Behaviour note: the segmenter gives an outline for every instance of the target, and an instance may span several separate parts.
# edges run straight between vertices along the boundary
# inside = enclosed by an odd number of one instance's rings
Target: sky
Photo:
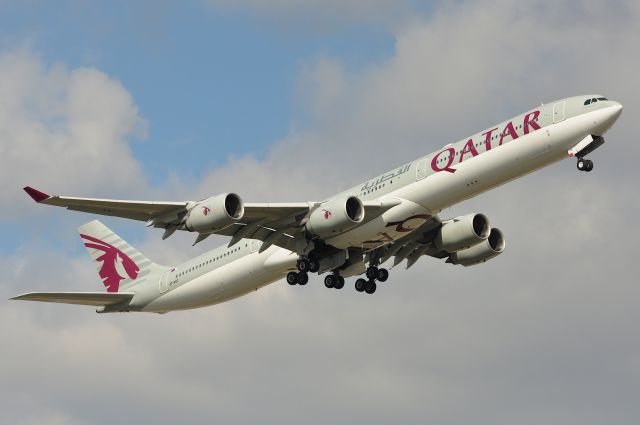
[[[640,210],[635,119],[640,103],[639,67],[640,7],[637,1],[546,1],[274,0],[213,0],[194,2],[0,1],[0,269],[0,409],[11,424],[219,423],[319,423],[560,424],[637,424],[640,387],[640,289],[634,267]],[[408,271],[395,267],[373,297],[356,293],[350,280],[342,291],[327,290],[316,276],[304,288],[277,282],[238,300],[204,309],[160,315],[132,314],[97,315],[91,308],[8,301],[11,296],[30,291],[98,291],[102,285],[75,232],[94,216],[35,205],[20,189],[26,185],[65,195],[187,201],[233,190],[247,201],[316,201],[544,102],[585,93],[598,93],[621,102],[626,109],[601,148],[591,155],[595,166],[591,173],[578,173],[573,160],[566,160],[441,212],[445,218],[481,211],[506,235],[507,251],[492,262],[465,269],[425,257]],[[180,234],[162,242],[161,231],[123,220],[106,218],[102,221],[157,263],[174,264],[225,242],[213,237],[192,248],[193,235]]]

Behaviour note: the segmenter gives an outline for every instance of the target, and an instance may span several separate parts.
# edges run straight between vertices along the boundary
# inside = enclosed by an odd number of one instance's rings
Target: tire
[[[289,272],[286,277],[286,280],[289,285],[295,285],[297,284],[298,274],[295,272]]]
[[[581,159],[580,158],[577,162],[577,169],[580,171],[585,171],[586,165],[585,160]]]
[[[320,266],[318,261],[314,260],[309,260],[309,272],[314,273],[318,272]]]
[[[386,282],[389,276],[389,273],[387,269],[382,268],[378,270],[377,279],[381,282]]]
[[[376,278],[378,274],[378,270],[377,267],[373,266],[369,266],[366,271],[366,275],[368,279],[374,279]]]
[[[344,287],[345,281],[344,277],[340,276],[337,276],[337,282],[334,287],[334,288],[338,289],[342,289]]]
[[[334,275],[327,275],[324,280],[325,287],[330,288],[334,288],[336,285],[336,280]]]
[[[297,283],[300,285],[306,285],[309,279],[308,275],[306,272],[302,272],[297,274]]]
[[[304,259],[299,259],[297,263],[297,267],[300,272],[308,272],[310,268],[310,264],[308,260]]]
[[[375,282],[373,281],[368,281],[365,287],[365,292],[368,294],[372,294],[376,292],[377,286]]]
[[[365,288],[367,281],[361,278],[359,279],[357,279],[355,283],[355,288],[357,292],[363,292]]]
[[[593,161],[589,160],[586,161],[586,166],[585,171],[589,172],[593,170]]]

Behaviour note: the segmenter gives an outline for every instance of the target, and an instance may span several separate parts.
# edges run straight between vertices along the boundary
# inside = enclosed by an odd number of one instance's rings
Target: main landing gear
[[[360,278],[356,280],[355,285],[356,291],[371,294],[375,293],[377,288],[376,281],[383,282],[387,281],[389,274],[388,269],[380,268],[372,264],[366,271],[366,275],[367,279]],[[319,269],[319,265],[317,261],[303,257],[298,260],[297,264],[298,272],[289,272],[286,277],[287,283],[291,285],[306,285],[309,279],[308,273],[316,273]],[[324,279],[324,283],[327,288],[343,289],[345,282],[344,277],[340,275],[338,271],[334,271],[332,274],[328,274]]]
[[[361,278],[357,279],[355,283],[355,287],[356,291],[360,292],[364,292],[368,294],[374,294],[377,288],[376,280],[381,282],[385,282],[388,278],[389,274],[388,270],[383,268],[379,268],[375,266],[369,266],[366,271],[366,276],[368,280]]]
[[[318,272],[319,268],[319,264],[316,260],[303,257],[297,261],[297,268],[300,272],[289,272],[286,278],[287,282],[291,285],[299,284],[300,285],[306,285],[309,279],[308,273],[314,273]]]
[[[344,277],[343,277],[336,273],[332,274],[330,274],[325,277],[324,282],[325,286],[328,288],[342,289],[344,287],[345,281]]]
[[[295,285],[297,284],[302,285],[306,285],[309,279],[308,274],[303,272],[289,272],[286,277],[287,282],[291,285]]]
[[[590,172],[593,168],[593,162],[590,160],[582,158],[578,158],[577,163],[577,169],[580,171]]]

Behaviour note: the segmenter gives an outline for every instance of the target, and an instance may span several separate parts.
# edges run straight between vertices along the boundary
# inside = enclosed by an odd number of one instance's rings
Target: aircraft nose
[[[607,108],[610,111],[606,120],[607,127],[610,128],[615,123],[622,113],[623,107],[619,102],[611,101],[612,105]]]
[[[621,114],[623,109],[623,105],[621,103],[613,101],[611,107],[610,105],[611,113],[612,123],[616,121],[619,117]]]

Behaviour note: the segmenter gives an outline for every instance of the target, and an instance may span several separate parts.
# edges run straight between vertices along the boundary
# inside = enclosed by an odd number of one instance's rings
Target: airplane
[[[408,269],[425,255],[456,265],[469,266],[483,263],[500,255],[506,246],[503,233],[491,225],[485,214],[475,213],[443,220],[437,215],[444,209],[568,157],[575,158],[578,171],[591,172],[595,165],[585,157],[604,144],[604,135],[621,115],[623,105],[599,95],[581,95],[545,104],[407,163],[322,201],[283,203],[246,203],[236,193],[223,193],[198,201],[165,202],[100,199],[50,195],[28,186],[23,189],[38,203],[63,207],[71,210],[143,221],[149,227],[165,229],[162,238],[166,239],[178,230],[197,233],[194,245],[214,234],[230,237],[229,243],[176,266],[161,266],[153,263],[97,220],[80,227],[81,238],[97,266],[107,292],[86,292],[28,293],[11,299],[54,302],[97,306],[97,312],[117,312],[134,311],[163,313],[217,304],[246,294],[283,278],[291,285],[306,285],[310,273],[325,274],[324,283],[327,288],[343,289],[346,277],[359,276],[355,282],[356,292],[376,293],[377,283],[388,281],[389,271],[381,266],[393,258],[392,268],[405,261]]]

